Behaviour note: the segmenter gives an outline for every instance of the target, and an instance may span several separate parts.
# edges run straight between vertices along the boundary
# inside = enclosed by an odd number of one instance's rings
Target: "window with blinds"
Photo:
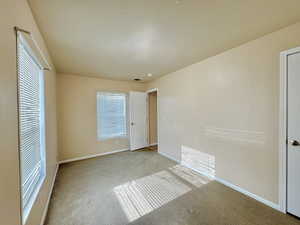
[[[44,96],[43,87],[43,76],[41,68],[29,49],[19,40],[17,45],[18,53],[17,57],[18,65],[18,81],[19,115],[19,138],[20,160],[21,188],[22,198],[23,216],[24,218],[25,211],[30,209],[37,194],[45,176],[45,166],[44,153],[45,149],[44,140],[44,114],[43,116],[44,109],[43,100]]]
[[[100,140],[119,137],[127,137],[127,131],[126,102],[126,98],[127,98],[125,93],[117,93],[97,92],[97,129],[98,139]]]

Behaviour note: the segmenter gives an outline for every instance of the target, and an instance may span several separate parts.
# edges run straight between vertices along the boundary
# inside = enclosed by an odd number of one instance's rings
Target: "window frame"
[[[25,224],[36,201],[43,185],[46,179],[46,137],[45,135],[46,131],[45,108],[45,89],[44,68],[42,62],[40,62],[39,58],[35,52],[30,46],[26,39],[19,33],[17,33],[17,41],[16,45],[17,53],[17,82],[18,116],[18,120],[19,146],[18,151],[19,155],[19,160],[20,168],[19,166],[20,176],[20,200],[21,214],[22,224]],[[38,75],[39,85],[39,103],[40,111],[39,115],[40,127],[40,143],[39,150],[41,166],[40,172],[40,176],[37,182],[33,187],[34,189],[31,193],[28,200],[24,206],[23,203],[23,198],[24,196],[22,192],[22,172],[21,163],[22,165],[21,156],[21,148],[20,131],[21,133],[20,108],[21,104],[19,100],[20,98],[20,61],[18,57],[20,48],[23,48],[26,53],[31,58],[33,62],[39,69]]]
[[[124,92],[116,91],[97,91],[96,94],[96,128],[97,141],[103,141],[115,139],[128,139],[129,135],[128,116],[129,116],[128,109],[128,93]],[[123,95],[124,95],[125,99],[125,134],[123,135],[116,135],[108,137],[101,137],[100,120],[100,99],[99,99],[101,94],[112,95],[116,94]]]

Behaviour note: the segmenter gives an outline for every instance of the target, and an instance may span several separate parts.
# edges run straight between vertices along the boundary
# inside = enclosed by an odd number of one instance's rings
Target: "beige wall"
[[[82,76],[63,74],[58,74],[57,79],[58,121],[59,159],[63,160],[103,153],[129,148],[129,143],[128,139],[120,138],[102,141],[98,141],[96,132],[97,128],[96,113],[96,95],[97,91],[118,91],[122,92],[137,91],[145,91],[145,84],[131,81],[118,81]]]
[[[17,129],[17,113],[16,109],[17,105],[16,100],[16,73],[15,36],[13,31],[13,27],[16,23],[15,18],[16,10],[15,12],[16,1],[11,0],[1,1],[0,13],[1,17],[0,22],[1,35],[0,48],[0,98],[0,134],[1,138],[0,145],[0,150],[1,154],[0,161],[0,212],[1,224],[10,225],[20,225],[20,214],[19,207],[20,209],[19,180],[18,181],[19,174],[17,140],[18,136]]]
[[[207,153],[215,157],[216,176],[271,201],[278,203],[278,155],[279,85],[279,53],[284,50],[300,46],[300,23],[298,23],[213,57],[163,77],[150,83],[148,88],[158,88],[159,129],[160,151],[177,159],[181,159],[181,147],[186,146],[201,152]]]
[[[16,39],[13,27],[18,26],[32,32],[34,37],[49,61],[51,62],[42,38],[35,23],[26,0],[2,0],[0,10],[0,27],[1,31],[0,52],[0,66],[1,70],[0,77],[0,137],[1,135],[0,148],[1,155],[0,162],[0,221],[1,224],[10,225],[20,225],[20,205],[19,182],[18,140],[17,107],[16,70]],[[53,178],[57,160],[56,131],[56,93],[55,89],[56,83],[55,79],[56,77],[55,71],[45,73],[46,111],[46,127],[47,171],[47,176],[37,200],[34,205],[26,224],[29,225],[39,225],[42,217],[50,189],[50,185]]]
[[[148,94],[149,98],[148,102],[149,104],[149,109],[148,107],[149,115],[149,144],[153,144],[157,143],[157,92],[152,92]]]

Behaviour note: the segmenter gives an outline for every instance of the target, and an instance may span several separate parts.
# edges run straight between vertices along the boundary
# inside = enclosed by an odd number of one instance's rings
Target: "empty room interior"
[[[300,225],[300,0],[152,0],[85,0],[0,0],[0,136],[0,225]]]

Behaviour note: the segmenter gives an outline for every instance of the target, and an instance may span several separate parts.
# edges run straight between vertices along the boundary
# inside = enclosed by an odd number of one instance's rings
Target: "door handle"
[[[293,146],[300,146],[300,142],[296,140],[289,140],[288,142]]]
[[[131,126],[135,125],[133,124],[135,123],[131,122]]]

